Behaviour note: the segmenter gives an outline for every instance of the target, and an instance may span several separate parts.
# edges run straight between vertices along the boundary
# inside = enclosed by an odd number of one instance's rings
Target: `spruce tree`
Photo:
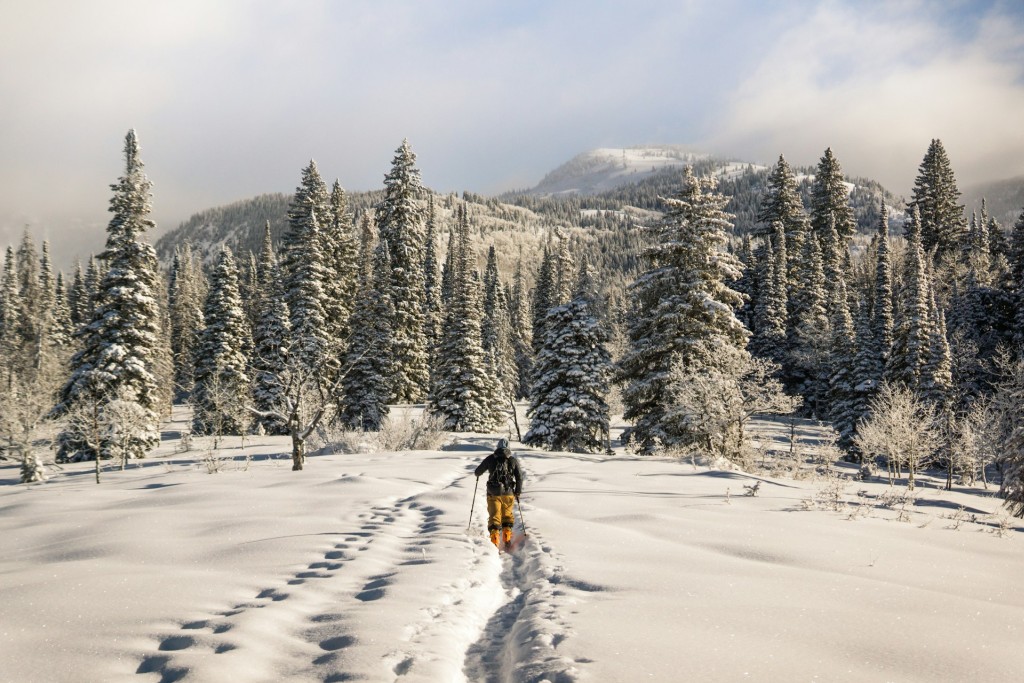
[[[606,346],[609,337],[594,310],[596,289],[584,257],[574,293],[568,303],[550,309],[545,326],[546,338],[537,359],[536,376],[531,392],[531,403],[528,415],[531,419],[530,428],[524,438],[524,443],[556,450],[600,451],[609,426],[609,408],[605,398],[608,392],[612,368],[611,358]]]
[[[285,299],[289,312],[292,337],[291,354],[322,385],[327,385],[337,366],[337,358],[329,357],[333,345],[328,338],[324,307],[324,259],[322,251],[321,226],[329,216],[329,201],[327,189],[313,160],[303,169],[301,183],[297,188],[288,213],[289,226],[283,240],[281,259],[285,288]]]
[[[416,158],[407,139],[396,151],[390,172],[385,176],[384,198],[377,209],[377,222],[381,239],[387,244],[392,266],[390,295],[395,311],[392,332],[393,365],[392,378],[393,401],[400,403],[417,403],[422,401],[430,381],[428,345],[425,327],[426,296],[424,260],[425,235],[420,200],[424,192],[421,183],[419,170],[415,166]]]
[[[394,318],[394,310],[390,294],[390,257],[386,241],[380,240],[377,245],[375,231],[369,216],[364,214],[360,228],[359,290],[350,323],[352,335],[344,358],[338,421],[349,429],[378,431],[389,411],[388,402],[392,392],[389,385],[392,367],[392,325]]]
[[[191,397],[194,409],[193,431],[199,435],[247,434],[249,422],[248,408],[251,402],[250,389],[249,354],[251,350],[251,336],[239,291],[238,272],[231,250],[223,246],[211,276],[210,286],[203,310],[204,327],[199,334],[195,348],[194,386]]]
[[[288,311],[281,285],[278,266],[272,250],[261,250],[257,272],[262,284],[257,322],[253,330],[252,374],[253,378],[252,398],[255,409],[260,413],[259,422],[265,433],[275,435],[288,434],[288,425],[282,417],[271,413],[280,413],[285,405],[285,386],[291,336]]]
[[[482,348],[489,355],[492,366],[490,375],[497,383],[495,395],[496,411],[503,410],[508,400],[517,394],[518,375],[512,339],[508,300],[498,272],[495,248],[489,247],[483,282],[484,293],[483,300],[483,317],[481,329]]]
[[[557,246],[553,253],[552,269],[553,273],[553,285],[548,302],[548,307],[560,306],[568,302],[572,295],[575,282],[576,270],[570,250],[569,237],[560,229],[556,229],[555,234]]]
[[[174,384],[179,395],[189,391],[194,384],[195,350],[199,333],[205,326],[202,310],[206,287],[204,282],[199,282],[196,278],[203,278],[202,271],[192,251],[190,244],[186,243],[183,247],[176,249],[172,266],[169,286],[168,303],[170,322],[170,346],[174,369]]]
[[[516,398],[522,398],[528,395],[533,376],[532,326],[530,322],[529,297],[522,268],[522,259],[520,255],[513,278],[509,307],[510,326],[512,337],[511,341],[517,370]]]
[[[932,139],[920,166],[912,192],[912,198],[908,208],[919,210],[922,244],[926,254],[935,249],[940,256],[950,253],[959,248],[965,231],[963,212],[964,206],[958,203],[960,195],[949,159],[940,140]]]
[[[96,305],[101,283],[103,276],[103,265],[91,254],[85,274],[84,279],[83,297],[80,303],[83,318],[81,324],[86,324],[91,321]]]
[[[126,163],[126,173],[114,184],[110,208],[113,217],[108,225],[106,247],[101,257],[107,269],[97,290],[91,319],[81,335],[82,349],[71,359],[72,374],[62,391],[57,413],[66,412],[82,401],[102,405],[127,396],[140,407],[140,419],[136,420],[131,433],[118,435],[122,452],[129,456],[141,457],[159,442],[158,417],[158,392],[154,375],[154,354],[160,332],[160,311],[156,300],[157,262],[153,248],[142,240],[143,234],[156,225],[149,217],[151,183],[144,174],[135,130],[130,130],[126,137],[124,151]],[[76,456],[94,457],[98,455],[82,436],[71,429],[65,429],[59,437],[61,459]],[[108,452],[113,445],[105,437],[99,449]]]
[[[430,366],[432,370],[436,368],[436,355],[441,336],[441,327],[443,320],[443,313],[441,271],[441,265],[438,258],[438,225],[438,221],[435,208],[433,194],[429,197],[426,227],[426,246],[424,260],[425,311],[424,326],[430,357]],[[435,379],[432,373],[431,380]]]
[[[742,275],[732,284],[732,288],[744,296],[745,302],[737,314],[739,318],[752,333],[756,335],[754,312],[759,297],[758,286],[759,280],[757,270],[758,266],[750,233],[743,234],[737,256],[742,268]]]
[[[828,387],[828,413],[838,434],[838,445],[847,451],[852,448],[857,423],[862,416],[859,411],[857,386],[859,382],[855,365],[850,362],[857,354],[853,321],[849,310],[845,281],[840,278],[832,292],[829,302],[830,336],[827,363]]]
[[[445,430],[487,432],[497,427],[499,417],[495,412],[495,386],[489,372],[488,357],[483,348],[481,330],[482,308],[480,284],[476,276],[468,220],[464,206],[460,206],[455,230],[450,248],[455,250],[452,277],[452,297],[446,314],[442,341],[438,356],[437,383],[433,386],[428,401],[430,411],[442,417]]]
[[[662,222],[647,231],[655,242],[645,249],[644,256],[649,268],[629,287],[634,311],[628,328],[630,346],[618,364],[618,381],[622,383],[626,419],[635,421],[634,435],[639,442],[651,448],[656,437],[666,444],[690,442],[693,437],[682,423],[667,424],[666,416],[673,403],[671,372],[677,367],[693,373],[717,370],[726,357],[744,356],[748,333],[733,312],[742,304],[742,297],[724,284],[739,276],[739,263],[722,249],[732,224],[724,209],[728,199],[714,192],[714,180],[694,178],[692,168],[684,169],[683,186],[678,194],[664,200],[667,210]]]
[[[943,406],[948,403],[953,385],[951,352],[947,337],[945,313],[936,305],[935,288],[930,286],[928,304],[929,319],[933,321],[928,330],[928,350],[927,361],[922,369],[921,382],[921,389],[923,397],[936,405]]]
[[[928,360],[931,341],[931,329],[933,322],[929,314],[929,303],[930,291],[927,266],[918,228],[918,215],[915,207],[907,231],[907,260],[904,270],[904,282],[900,292],[900,324],[895,332],[891,355],[887,360],[885,375],[889,383],[900,383],[915,392],[921,388],[921,375]]]
[[[764,225],[766,230],[774,231],[777,223],[781,223],[786,239],[786,246],[790,254],[796,255],[802,253],[804,239],[807,232],[807,219],[793,171],[782,154],[769,174],[761,197],[758,221]],[[797,279],[796,272],[800,262],[794,257],[787,262],[787,287],[791,288]],[[778,255],[779,245],[777,241],[773,245]]]
[[[784,358],[786,350],[786,314],[787,302],[785,284],[785,266],[779,262],[770,240],[766,240],[759,253],[757,276],[758,280],[757,291],[758,297],[753,311],[754,321],[753,327],[754,333],[750,341],[750,350],[754,355],[780,362]]]
[[[49,340],[50,345],[62,349],[70,347],[74,330],[71,319],[70,308],[63,273],[58,271],[55,286],[55,294],[52,319],[52,327]]]
[[[0,281],[0,368],[3,372],[0,382],[0,387],[10,391],[12,379],[11,373],[15,370],[15,362],[18,355],[20,314],[21,308],[17,278],[16,256],[13,247],[8,246],[6,250],[2,281]]]
[[[856,232],[856,222],[852,208],[849,203],[849,191],[840,164],[833,154],[831,148],[827,148],[818,164],[811,192],[810,226],[813,232],[823,240],[831,225],[844,243]]]
[[[1024,211],[1023,209],[1012,229],[1008,251],[1009,268],[1012,292],[1014,296],[1015,320],[1015,328],[1014,341],[1020,346],[1024,346]]]
[[[17,273],[19,292],[18,332],[20,343],[32,357],[42,346],[49,315],[47,308],[48,298],[43,291],[42,287],[39,255],[29,232],[26,227],[17,254]],[[35,358],[26,361],[34,364]]]
[[[794,300],[791,310],[793,337],[790,342],[790,380],[799,386],[812,415],[827,414],[827,399],[829,380],[827,368],[827,358],[829,342],[829,319],[826,307],[826,290],[822,256],[817,236],[812,234],[806,236],[799,274],[800,280],[794,290]]]
[[[347,195],[336,180],[330,194],[328,216],[321,233],[324,262],[323,292],[324,296],[325,336],[329,345],[328,354],[336,371],[351,331],[348,327],[357,288],[356,276],[358,255],[353,222],[348,206]]]
[[[886,368],[893,343],[894,326],[893,307],[893,279],[889,248],[888,229],[888,213],[883,201],[880,210],[880,216],[874,241],[875,249],[875,271],[872,316],[871,322],[874,340],[873,348],[881,368]]]
[[[545,338],[544,326],[548,310],[552,307],[554,298],[555,279],[554,264],[549,246],[545,245],[534,289],[533,297],[531,334],[532,338],[532,348],[534,356],[538,354]]]
[[[85,292],[84,273],[82,267],[81,261],[76,261],[74,274],[71,286],[68,291],[68,301],[72,325],[75,330],[81,325],[88,312],[88,305],[87,296]]]

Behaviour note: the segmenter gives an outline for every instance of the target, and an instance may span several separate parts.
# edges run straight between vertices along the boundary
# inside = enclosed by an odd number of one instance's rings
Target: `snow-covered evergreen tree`
[[[194,407],[193,431],[199,435],[246,434],[251,420],[247,409],[251,403],[249,361],[252,343],[247,317],[243,309],[239,288],[237,267],[230,249],[222,247],[210,279],[210,286],[203,310],[204,328],[200,331],[195,348],[194,386],[191,399]]]
[[[426,227],[426,244],[424,260],[425,302],[424,327],[431,359],[430,366],[432,370],[436,368],[436,356],[441,337],[441,328],[443,320],[443,313],[441,273],[442,266],[439,261],[438,254],[438,220],[434,203],[434,198],[431,193],[429,200]],[[432,383],[434,379],[433,373],[431,379]]]
[[[938,406],[946,405],[949,400],[953,384],[951,352],[947,337],[945,314],[936,304],[935,287],[929,287],[928,315],[931,322],[929,329],[927,361],[922,369],[921,384],[922,396]]]
[[[82,323],[88,312],[88,303],[85,291],[84,272],[82,266],[81,261],[76,261],[74,274],[71,285],[68,290],[68,303],[70,311],[71,321],[73,329],[76,330]]]
[[[501,282],[498,270],[495,250],[493,245],[489,248],[483,283],[484,290],[483,303],[483,317],[481,329],[482,347],[491,359],[491,378],[497,382],[495,411],[503,410],[509,399],[515,396],[517,391],[518,375],[513,346],[508,304],[504,287]]]
[[[279,269],[272,249],[262,249],[257,270],[258,280],[262,281],[262,293],[259,299],[259,308],[257,322],[253,330],[252,374],[253,378],[252,396],[254,408],[260,413],[259,422],[266,434],[282,435],[288,433],[288,426],[283,418],[273,413],[280,412],[285,403],[285,375],[288,369],[289,349],[291,335],[288,311],[281,288]]]
[[[907,231],[907,261],[904,270],[904,281],[900,296],[899,326],[895,333],[890,355],[887,360],[885,376],[890,383],[899,383],[916,392],[921,386],[921,374],[928,360],[933,321],[929,315],[929,281],[925,255],[920,240],[920,233],[917,227],[917,211],[915,207]]]
[[[195,349],[199,333],[205,326],[202,310],[206,289],[206,282],[198,280],[204,277],[198,260],[194,255],[190,244],[187,243],[177,250],[173,259],[169,284],[168,303],[170,323],[170,346],[174,369],[174,382],[177,392],[181,394],[190,391],[194,383]]]
[[[1018,357],[1015,362],[1001,368],[1003,375],[996,388],[993,398],[994,413],[999,417],[993,427],[994,433],[990,439],[1000,445],[998,460],[1002,470],[1002,481],[999,494],[1006,500],[1004,504],[1012,515],[1024,518],[1024,421],[1021,414],[1024,403],[1024,359]]]
[[[511,340],[517,371],[516,398],[522,398],[528,395],[533,376],[532,326],[530,320],[530,311],[529,296],[523,272],[521,255],[513,277],[509,307],[510,328],[512,336]]]
[[[588,263],[583,259],[575,291],[568,303],[550,309],[545,326],[546,338],[537,360],[535,381],[531,393],[531,403],[528,414],[531,419],[530,428],[524,438],[524,443],[556,450],[585,451],[598,451],[602,449],[609,427],[609,408],[605,398],[608,392],[612,368],[611,358],[606,346],[608,336],[594,309],[596,294]]]
[[[871,325],[874,339],[873,349],[880,368],[886,368],[893,343],[894,325],[893,300],[893,279],[888,236],[888,216],[887,209],[882,202],[877,232],[874,239],[875,271]],[[877,379],[881,380],[881,374]]]
[[[91,320],[96,306],[104,269],[103,264],[98,261],[93,255],[90,255],[89,261],[85,272],[84,281],[83,296],[80,303],[81,311],[83,318],[80,324],[88,324]]]
[[[387,244],[392,266],[390,296],[395,310],[392,331],[393,367],[391,381],[394,401],[400,403],[417,403],[423,400],[430,382],[430,370],[428,344],[425,326],[426,296],[424,258],[425,237],[423,212],[420,203],[424,191],[421,185],[420,173],[415,165],[416,157],[406,139],[396,151],[390,172],[385,176],[384,198],[377,208],[377,223],[381,239]]]
[[[827,148],[817,167],[811,191],[810,225],[813,232],[823,240],[832,225],[841,240],[847,241],[856,230],[856,222],[852,208],[849,203],[849,190],[844,177],[842,169],[831,148]]]
[[[18,333],[21,307],[17,279],[15,250],[9,245],[6,250],[3,274],[0,283],[0,360],[0,365],[3,366],[5,377],[1,378],[6,385],[15,356],[19,337]]]
[[[797,272],[799,280],[794,289],[794,300],[791,308],[792,326],[794,335],[790,342],[790,382],[798,386],[812,415],[822,415],[828,413],[827,398],[829,391],[828,357],[830,344],[829,317],[826,308],[826,289],[821,250],[817,236],[812,233],[805,238],[801,266]]]
[[[634,310],[628,329],[630,346],[618,364],[618,379],[624,386],[625,419],[636,421],[633,433],[640,443],[651,446],[656,438],[667,444],[690,442],[695,437],[680,423],[666,424],[666,413],[674,402],[671,386],[673,368],[680,368],[690,373],[714,370],[724,356],[745,356],[748,333],[734,313],[742,303],[742,296],[725,285],[739,276],[739,261],[722,249],[732,222],[724,209],[727,199],[714,191],[714,180],[695,178],[691,167],[684,169],[683,186],[678,194],[664,200],[667,211],[660,224],[647,230],[654,242],[643,252],[649,268],[630,287]]]
[[[71,318],[66,286],[62,272],[58,272],[55,285],[55,293],[52,320],[52,327],[49,337],[49,343],[53,346],[64,349],[70,347],[74,330]]]
[[[855,366],[849,361],[857,355],[853,322],[849,309],[845,281],[840,278],[832,291],[829,302],[830,336],[827,363],[828,391],[828,414],[838,435],[838,445],[848,451],[852,446],[857,424],[862,416],[859,409],[860,398],[857,389],[859,382]]]
[[[329,217],[329,199],[327,189],[313,160],[302,172],[302,178],[288,212],[289,227],[282,242],[281,263],[285,285],[285,301],[289,310],[291,333],[291,354],[301,366],[305,368],[323,384],[327,384],[337,366],[337,359],[329,356],[332,346],[328,336],[324,307],[324,257],[322,251],[321,226]]]
[[[553,276],[553,284],[548,302],[549,307],[559,306],[568,302],[572,295],[576,277],[576,268],[570,250],[570,240],[563,230],[556,228],[555,233],[557,245],[553,252],[552,268]]]
[[[786,239],[786,247],[789,253],[795,256],[802,253],[804,239],[807,232],[807,218],[793,171],[782,154],[769,174],[761,198],[758,219],[764,226],[764,231],[775,231],[775,223],[781,223]],[[787,287],[790,291],[797,279],[796,272],[799,266],[799,260],[795,257],[787,260]],[[778,256],[779,245],[777,241],[773,246]]]
[[[50,298],[43,292],[40,267],[40,258],[33,239],[26,227],[17,254],[17,274],[19,291],[18,300],[20,305],[17,329],[21,344],[27,353],[34,357],[42,347],[51,312],[46,309]],[[30,363],[35,361],[29,358]]]
[[[535,357],[542,347],[545,336],[544,326],[548,310],[552,307],[555,296],[554,292],[555,284],[555,271],[553,259],[549,245],[545,245],[533,293],[532,320],[531,332],[532,338],[532,349]]]
[[[1024,346],[1024,211],[1023,209],[1012,229],[1008,251],[1008,256],[1011,287],[1015,296],[1014,307],[1016,312],[1014,341],[1020,346]]]
[[[917,208],[920,214],[921,240],[926,254],[935,248],[940,256],[954,251],[959,248],[965,231],[963,212],[964,207],[958,203],[960,195],[950,161],[940,140],[932,139],[920,166],[912,192],[912,198],[908,208]]]
[[[71,359],[72,374],[62,391],[57,413],[68,411],[79,401],[106,403],[118,396],[131,398],[140,406],[142,419],[134,422],[135,430],[122,443],[131,457],[141,457],[159,442],[158,417],[158,390],[153,372],[160,328],[160,311],[156,300],[157,262],[154,250],[141,236],[155,226],[150,217],[150,182],[144,173],[135,130],[130,130],[125,138],[126,173],[110,188],[114,191],[109,207],[114,216],[108,225],[106,247],[101,256],[107,269],[97,291],[91,320],[80,335],[83,348]],[[96,451],[71,429],[61,432],[59,457],[75,456],[96,457]],[[107,450],[109,444],[101,443],[100,450]]]
[[[437,382],[433,387],[428,400],[429,410],[442,417],[445,429],[452,431],[491,431],[497,427],[499,415],[495,412],[495,384],[489,374],[488,358],[483,348],[481,330],[482,308],[480,286],[474,267],[475,260],[470,239],[469,223],[464,206],[460,206],[450,248],[455,250],[452,277],[452,297],[446,314],[442,341],[438,356]]]
[[[321,233],[324,268],[323,291],[324,297],[325,337],[329,345],[327,354],[336,373],[350,333],[349,324],[357,288],[358,245],[355,238],[353,220],[349,211],[347,195],[336,180],[330,194],[328,216]]]
[[[390,386],[392,355],[392,323],[394,319],[394,310],[390,295],[390,257],[386,241],[381,240],[378,245],[374,227],[368,215],[364,214],[360,226],[359,290],[350,323],[352,335],[344,358],[338,421],[350,429],[377,431],[389,412],[388,402],[392,392]]]
[[[786,315],[787,303],[785,281],[785,267],[779,260],[772,246],[771,240],[766,239],[761,249],[757,265],[757,293],[758,297],[753,310],[753,334],[750,341],[750,351],[759,357],[781,361],[786,352]]]
[[[745,302],[742,308],[737,312],[737,316],[752,333],[756,335],[754,311],[759,299],[758,285],[759,281],[757,269],[758,265],[754,251],[751,235],[747,233],[742,237],[740,246],[736,254],[742,268],[742,275],[730,286],[745,297]]]

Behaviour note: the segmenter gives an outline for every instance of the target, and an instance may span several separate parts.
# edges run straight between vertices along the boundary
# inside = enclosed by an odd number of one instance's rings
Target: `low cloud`
[[[720,130],[708,142],[713,148],[772,160],[783,152],[792,163],[813,164],[830,145],[849,174],[873,176],[896,191],[908,192],[930,139],[941,138],[961,184],[1024,174],[1024,130],[1020,123],[1024,105],[1024,53],[1020,18],[999,4],[974,19],[958,36],[954,27],[930,20],[928,9],[935,3],[880,5],[873,10],[858,6],[827,3],[798,21],[777,40],[751,75],[734,89]]]

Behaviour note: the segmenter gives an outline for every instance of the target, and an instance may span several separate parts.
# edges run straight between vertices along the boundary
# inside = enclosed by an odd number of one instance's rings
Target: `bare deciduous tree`
[[[854,442],[864,455],[885,458],[888,467],[890,484],[901,475],[902,468],[906,467],[908,474],[908,488],[913,490],[915,473],[924,459],[935,451],[941,441],[934,406],[924,401],[912,391],[900,385],[883,383],[870,403],[870,417],[860,422]]]

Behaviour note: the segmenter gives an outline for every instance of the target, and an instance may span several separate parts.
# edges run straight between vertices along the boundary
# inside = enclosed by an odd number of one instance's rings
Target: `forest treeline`
[[[159,442],[159,425],[175,401],[193,407],[192,433],[211,436],[254,433],[290,435],[294,470],[303,469],[307,439],[316,429],[379,430],[394,404],[425,404],[425,419],[446,430],[488,432],[505,426],[516,400],[529,402],[526,444],[561,450],[600,451],[610,447],[609,420],[614,405],[632,425],[622,437],[636,452],[697,451],[744,465],[751,457],[744,427],[754,413],[797,413],[833,423],[846,458],[896,474],[934,465],[971,482],[994,467],[1012,512],[1024,515],[1024,437],[1020,425],[1024,315],[1024,213],[1010,229],[990,214],[984,201],[967,216],[950,162],[939,140],[931,141],[906,203],[867,180],[848,181],[830,149],[813,169],[793,170],[782,155],[773,167],[720,174],[721,163],[705,159],[596,196],[439,195],[424,188],[409,142],[398,147],[381,191],[349,195],[336,181],[329,187],[314,161],[303,169],[294,195],[267,195],[197,215],[154,248],[146,240],[152,196],[134,130],[124,140],[125,173],[112,187],[106,247],[69,276],[54,272],[46,243],[38,251],[29,234],[6,251],[0,300],[4,395],[0,419],[7,454],[21,458],[25,482],[44,475],[38,445],[50,439],[60,460],[93,459],[127,459],[141,457]]]

